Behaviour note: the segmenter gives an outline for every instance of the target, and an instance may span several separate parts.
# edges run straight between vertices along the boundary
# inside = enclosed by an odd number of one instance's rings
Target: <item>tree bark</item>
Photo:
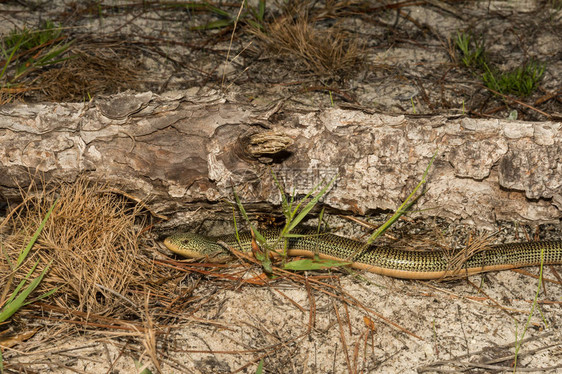
[[[171,218],[169,226],[191,218],[188,214],[203,206],[206,212],[231,212],[227,204],[216,204],[226,199],[232,200],[232,186],[251,211],[266,210],[280,203],[280,195],[272,176],[272,170],[288,191],[303,195],[319,182],[336,177],[336,183],[322,202],[334,211],[364,215],[383,210],[394,210],[419,182],[433,155],[437,156],[428,176],[427,191],[418,201],[418,215],[443,217],[486,226],[500,220],[540,223],[559,221],[562,205],[562,131],[560,122],[527,123],[518,121],[474,119],[459,117],[413,117],[367,113],[359,110],[333,109],[304,112],[283,102],[274,103],[268,107],[258,107],[212,91],[199,92],[194,89],[162,95],[127,92],[116,96],[96,99],[89,103],[51,103],[6,105],[0,108],[0,193],[6,201],[19,197],[18,186],[28,183],[30,172],[41,171],[45,178],[72,180],[83,174],[143,199],[153,211]]]

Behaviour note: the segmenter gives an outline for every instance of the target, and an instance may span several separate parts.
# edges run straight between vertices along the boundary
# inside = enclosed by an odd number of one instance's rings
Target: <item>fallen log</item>
[[[417,184],[434,153],[437,157],[430,172],[426,193],[418,201],[416,215],[441,217],[479,225],[489,225],[499,220],[533,223],[558,222],[562,206],[562,131],[560,122],[531,123],[507,120],[438,116],[430,117],[380,114],[340,108],[305,112],[280,101],[267,107],[259,107],[216,92],[192,90],[162,94],[128,92],[86,103],[50,103],[6,105],[0,108],[0,196],[7,201],[19,198],[18,187],[29,183],[29,175],[38,170],[45,179],[73,180],[83,174],[144,200],[153,211],[171,218],[169,226],[190,218],[188,213],[202,207],[211,214],[232,212],[227,204],[216,204],[232,197],[233,186],[251,211],[269,211],[281,201],[272,173],[282,181],[287,191],[303,195],[319,182],[336,177],[336,182],[322,203],[333,211],[364,215],[395,209]]]

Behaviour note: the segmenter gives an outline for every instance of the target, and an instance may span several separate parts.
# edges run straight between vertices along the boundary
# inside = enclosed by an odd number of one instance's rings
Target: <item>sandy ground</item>
[[[196,274],[186,276],[185,288],[196,285],[192,295],[194,305],[182,320],[168,326],[156,325],[156,350],[163,373],[254,373],[262,357],[266,373],[317,373],[512,372],[515,352],[519,371],[562,372],[562,367],[541,370],[562,363],[562,332],[561,321],[562,285],[554,270],[545,267],[545,281],[542,285],[533,277],[510,271],[473,276],[466,280],[442,283],[397,280],[372,274],[322,273],[307,274],[308,284],[285,280],[270,281],[267,286],[251,286],[232,281],[221,282]],[[549,63],[541,90],[530,102],[560,87],[560,15],[555,6],[547,7],[540,1],[493,1],[456,4],[452,13],[441,6],[412,6],[399,17],[395,12],[385,12],[378,18],[387,28],[366,17],[344,21],[344,28],[365,31],[368,69],[339,87],[340,92],[353,93],[353,101],[382,112],[428,114],[445,113],[458,114],[467,110],[493,109],[489,93],[477,85],[477,79],[453,65],[447,52],[447,39],[458,30],[472,28],[485,35],[495,56],[509,56],[503,67],[510,67],[533,54]],[[142,65],[142,89],[160,92],[200,85],[221,86],[222,73],[217,67],[224,63],[231,33],[222,38],[219,30],[196,33],[189,28],[214,19],[213,15],[165,10],[138,14],[125,8],[98,7],[92,11],[68,2],[30,9],[19,2],[1,2],[0,7],[0,32],[37,21],[41,17],[72,21],[70,32],[92,34],[97,38],[131,42],[125,48],[111,51],[114,58],[129,59],[133,66]],[[133,358],[148,364],[151,357],[139,355],[150,342],[142,333],[99,329],[65,335],[65,323],[57,316],[54,321],[17,320],[28,328],[40,328],[36,336],[3,355],[8,363],[17,365],[7,372],[98,373],[136,373]],[[274,55],[249,47],[247,35],[236,42],[234,56],[245,50],[237,61],[229,63],[226,83],[230,89],[258,104],[289,96],[292,107],[318,108],[332,106],[331,95],[294,84],[310,77],[308,71],[281,68]],[[520,120],[545,119],[534,112],[518,106]],[[560,101],[550,100],[540,108],[550,113],[562,112]],[[336,104],[348,103],[336,94]],[[532,307],[539,285],[538,304]],[[506,109],[493,115],[508,115]],[[396,21],[396,32],[390,27]]]
[[[512,372],[513,356],[518,353],[517,366],[521,371],[556,373],[562,371],[562,329],[560,325],[560,306],[562,291],[560,284],[546,281],[540,291],[536,308],[532,314],[532,304],[539,285],[535,278],[512,271],[503,271],[452,282],[440,283],[398,280],[371,274],[337,274],[308,275],[309,287],[284,280],[271,282],[269,286],[241,286],[232,282],[202,282],[195,295],[205,300],[189,318],[191,322],[160,330],[158,352],[164,372],[215,373],[243,372],[254,373],[261,357],[265,359],[265,372],[270,373],[388,373],[443,372],[447,370],[470,372]],[[40,372],[134,373],[134,367],[123,340],[106,337],[94,338],[91,333],[81,337],[76,335],[63,339],[57,338],[55,347],[43,344],[34,355],[32,351],[16,360],[36,362],[31,366]],[[545,278],[556,281],[551,270],[545,268]],[[37,362],[37,354],[43,355],[44,359]],[[516,341],[523,341],[517,350]],[[141,362],[150,362],[145,356]]]

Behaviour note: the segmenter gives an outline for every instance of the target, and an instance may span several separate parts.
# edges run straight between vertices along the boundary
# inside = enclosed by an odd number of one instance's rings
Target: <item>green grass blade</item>
[[[242,246],[239,235],[239,231],[237,226],[236,213],[236,209],[234,205],[232,205],[233,217],[233,221],[235,232],[235,234],[236,240],[240,247],[242,247]]]
[[[56,287],[48,291],[28,302],[26,302],[25,301],[24,306],[46,298],[58,291],[59,287]]]
[[[300,271],[322,270],[329,268],[345,266],[352,264],[352,262],[348,262],[326,259],[303,259],[301,260],[297,260],[286,263],[283,268],[287,270]]]
[[[239,198],[233,187],[233,193],[238,207],[243,217],[249,225],[254,233],[257,241],[261,244],[267,243],[264,237],[251,222],[244,207]]]
[[[289,223],[287,228],[285,231],[288,233],[294,229],[305,217],[314,207],[322,196],[324,196],[329,188],[330,188],[337,178],[337,173],[327,185],[314,196],[293,220]],[[301,204],[296,207],[298,208]]]
[[[264,18],[266,5],[266,1],[264,0],[259,0],[258,5],[258,10],[257,15],[258,21],[263,22]]]
[[[274,182],[278,189],[281,195],[282,203],[282,211],[287,221],[289,219],[291,212],[291,204],[288,202],[285,191],[283,187],[280,183],[275,175],[275,174],[272,170],[272,175]]]
[[[135,369],[136,367],[137,371],[142,368],[143,368],[144,365],[139,361],[135,359],[132,361],[134,361]],[[152,373],[149,369],[145,367],[143,370],[138,373],[139,374],[152,374]]]
[[[0,243],[0,248],[5,259],[9,266],[11,271],[14,271],[15,269],[15,267],[8,254],[4,248],[2,243]]]
[[[226,11],[214,6],[207,2],[201,3],[189,2],[184,4],[180,3],[175,3],[177,4],[172,3],[167,6],[172,7],[180,7],[185,8],[190,10],[203,11],[207,10],[220,16],[230,18],[230,14]]]
[[[538,298],[540,294],[541,286],[543,279],[544,257],[544,247],[541,247],[539,278],[538,276],[537,288],[533,302],[521,337],[519,337],[516,331],[516,341],[514,359],[514,373],[516,372],[517,366],[518,355],[524,338],[530,324],[535,308],[538,308]]]
[[[35,290],[45,275],[49,268],[50,263],[43,270],[40,275],[33,280],[20,294],[3,308],[0,312],[0,323],[3,322],[9,318],[23,306],[29,304],[24,302],[30,294]]]
[[[50,208],[37,230],[35,232],[25,249],[21,252],[18,258],[17,262],[16,267],[19,267],[23,262],[27,256],[29,252],[39,236],[45,225],[52,212],[58,201],[58,199],[57,199]]]
[[[229,19],[224,19],[222,20],[218,20],[207,23],[204,25],[196,26],[191,29],[195,30],[207,30],[224,28],[233,24],[234,22],[233,20]]]
[[[292,211],[291,214],[291,218],[298,212],[302,204],[309,199],[309,197],[313,195],[316,190],[321,186],[322,182],[320,182],[309,191],[300,201]],[[294,190],[292,197],[291,202],[292,203],[295,201],[296,193]],[[291,203],[291,207],[292,209],[292,205]]]
[[[263,367],[264,365],[263,358],[261,358],[257,368],[255,374],[263,374]]]
[[[24,286],[26,282],[31,276],[35,270],[38,264],[38,262],[36,262],[34,266],[30,269],[24,278],[20,282],[6,302],[5,305],[10,304],[16,297],[20,292],[20,291]]]
[[[67,57],[63,58],[56,58],[67,51],[72,44],[72,41],[61,46],[60,44],[50,49],[47,53],[36,58],[31,58],[26,61],[26,63],[19,65],[16,70],[16,74],[13,79],[16,80],[27,74],[37,68],[47,66],[54,65],[58,63],[62,62],[74,57],[74,56]]]
[[[272,274],[273,270],[271,261],[269,257],[269,250],[266,239],[263,236],[251,222],[238,196],[233,187],[233,192],[238,207],[242,215],[246,221],[250,226],[256,240],[263,251],[263,255],[256,253],[255,254],[256,259],[261,262],[262,267],[267,274]],[[236,235],[238,243],[240,244],[240,239],[238,234],[238,230],[236,230]]]
[[[10,56],[6,59],[6,63],[5,63],[3,68],[1,72],[0,73],[0,78],[1,80],[5,73],[5,72],[13,58],[13,57],[18,50],[23,40],[23,38],[20,38],[20,39],[12,49]]]
[[[55,59],[59,56],[67,51],[74,42],[70,42],[65,44],[55,46],[49,50],[46,54],[41,56],[37,59],[37,63],[39,66],[43,66],[56,63],[67,59],[69,58],[65,58],[56,60]]]
[[[230,18],[230,14],[226,11],[223,10],[208,3],[206,5],[207,10],[209,10],[214,13],[220,16]]]
[[[321,211],[318,218],[317,233],[318,234],[320,234],[321,230],[321,226],[322,224],[325,211],[325,207],[322,207]]]
[[[293,210],[293,205],[295,201],[296,197],[296,191],[293,191],[293,193],[291,196],[291,201],[289,205],[289,213],[286,217],[286,222],[290,223],[299,210],[302,204],[309,199],[309,197],[313,195],[316,191],[322,184],[322,182],[320,182],[309,191],[300,201]]]
[[[438,149],[434,154],[429,164],[425,170],[421,180],[418,184],[393,215],[393,216],[377,229],[369,238],[366,245],[370,245],[372,243],[381,235],[401,216],[414,204],[417,198],[414,198],[418,190],[426,183],[426,179],[430,169],[438,153]]]

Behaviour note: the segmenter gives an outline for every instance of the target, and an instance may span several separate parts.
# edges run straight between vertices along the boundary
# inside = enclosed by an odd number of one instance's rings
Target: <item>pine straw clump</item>
[[[365,62],[365,53],[362,44],[355,38],[335,26],[323,29],[318,28],[316,24],[310,21],[307,16],[298,16],[294,18],[290,14],[278,18],[270,24],[265,26],[265,33],[256,29],[254,33],[275,53],[287,57],[291,60],[296,60],[318,75],[333,78],[344,78],[355,75],[359,67]]]
[[[139,78],[141,68],[131,52],[127,52],[125,48],[102,48],[98,49],[92,48],[82,50],[78,49],[73,50],[73,57],[63,62],[60,67],[47,70],[40,74],[36,83],[40,88],[41,92],[47,96],[48,100],[57,101],[83,101],[94,95],[116,93],[128,89],[135,89],[140,87]]]
[[[139,207],[110,191],[105,186],[80,179],[76,183],[62,184],[49,191],[34,192],[32,187],[23,195],[23,203],[16,207],[0,225],[7,233],[2,241],[4,255],[0,260],[0,279],[7,279],[10,273],[6,255],[15,263],[20,252],[27,244],[51,206],[57,201],[53,211],[23,268],[14,275],[13,285],[18,283],[35,263],[40,261],[33,278],[49,263],[50,268],[35,294],[39,295],[57,286],[58,290],[52,297],[59,307],[100,315],[123,316],[132,305],[144,305],[143,296],[135,294],[131,291],[144,289],[148,265],[140,254],[138,243],[139,234],[142,227],[139,223]]]

